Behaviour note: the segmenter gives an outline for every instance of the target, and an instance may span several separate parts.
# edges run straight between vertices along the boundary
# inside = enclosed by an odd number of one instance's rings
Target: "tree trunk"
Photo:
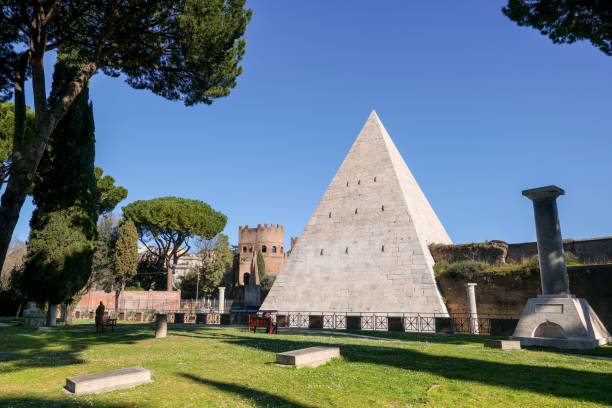
[[[73,316],[73,306],[71,302],[67,302],[65,306],[65,323],[66,325],[71,326],[73,325],[72,314]]]
[[[19,318],[19,316],[21,312],[22,307],[22,303],[20,302],[18,305],[18,306],[16,314],[16,316],[14,317]]]
[[[47,326],[51,327],[55,327],[56,325],[57,311],[57,304],[51,305],[53,304],[49,304],[48,306],[47,319]]]
[[[86,83],[97,70],[96,64],[92,63],[87,64],[75,77],[53,108],[49,111],[46,104],[46,96],[44,78],[44,71],[42,67],[42,56],[39,61],[31,63],[32,71],[32,79],[36,111],[35,129],[27,140],[21,135],[14,134],[13,153],[9,179],[0,203],[0,265],[4,264],[14,229],[18,220],[19,214],[39,163],[45,151],[47,140],[59,121],[65,114]],[[21,113],[17,111],[23,106],[25,118],[25,99],[23,95],[23,78],[18,87],[19,76],[15,84],[17,124],[21,123]],[[17,125],[16,130],[20,130]]]
[[[167,291],[171,291],[173,290],[172,279],[173,281],[172,271],[173,273],[172,267],[168,265],[167,268]]]

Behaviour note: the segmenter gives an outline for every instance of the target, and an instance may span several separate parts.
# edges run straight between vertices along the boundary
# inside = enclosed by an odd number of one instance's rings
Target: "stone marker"
[[[65,390],[76,395],[105,392],[112,390],[128,388],[146,383],[152,382],[150,370],[145,369],[141,367],[132,367],[122,369],[67,378]]]
[[[281,366],[294,367],[298,368],[306,366],[311,367],[316,367],[326,363],[333,358],[340,357],[340,349],[337,347],[312,347],[308,348],[302,349],[281,353],[276,353],[276,363]]]
[[[507,351],[510,350],[520,350],[521,346],[520,341],[506,340],[489,340],[489,339],[484,341],[484,346],[490,348],[496,348]]]
[[[220,314],[224,313],[225,301],[225,287],[219,287],[218,290],[219,290],[218,309],[218,310]]]
[[[45,321],[45,312],[37,307],[35,302],[28,302],[27,307],[24,311],[23,315],[24,317],[24,326],[30,328],[36,329],[44,325]]]
[[[542,295],[528,300],[511,340],[519,340],[522,346],[538,346],[577,349],[593,348],[612,342],[612,337],[589,304],[586,299],[579,299],[569,293],[569,283],[556,201],[557,197],[564,194],[564,190],[556,186],[547,186],[523,191],[522,194],[533,201],[536,229],[542,291]]]
[[[157,313],[156,316],[156,329],[155,338],[165,338],[167,334],[167,314],[163,314]]]

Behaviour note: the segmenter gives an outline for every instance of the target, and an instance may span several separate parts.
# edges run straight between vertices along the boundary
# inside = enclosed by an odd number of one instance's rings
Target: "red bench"
[[[250,332],[252,327],[255,333],[257,328],[265,328],[268,334],[277,333],[277,325],[273,322],[271,317],[264,317],[249,315],[248,318],[248,331]]]

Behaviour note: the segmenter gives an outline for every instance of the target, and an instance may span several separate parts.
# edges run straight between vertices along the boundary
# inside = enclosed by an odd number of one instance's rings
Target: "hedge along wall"
[[[520,317],[527,300],[541,294],[539,275],[529,277],[522,273],[512,273],[503,275],[491,273],[480,273],[470,280],[462,277],[444,275],[436,276],[442,295],[446,300],[447,309],[452,313],[468,313],[467,303],[466,284],[470,282],[477,283],[476,290],[477,311],[482,314],[506,314]],[[568,267],[568,271],[571,293],[579,297],[587,299],[589,303],[609,330],[612,332],[612,264],[607,265],[573,266]]]
[[[481,261],[496,265],[511,263],[521,263],[538,254],[536,242],[509,244],[503,241],[487,241],[489,242],[452,245],[431,244],[430,250],[435,262],[444,261],[449,263],[465,261]],[[564,240],[564,249],[576,255],[581,264],[601,264],[612,263],[612,237],[597,238],[577,240],[569,239]]]

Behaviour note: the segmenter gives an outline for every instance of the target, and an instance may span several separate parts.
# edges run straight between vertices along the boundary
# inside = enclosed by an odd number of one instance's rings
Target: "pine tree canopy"
[[[607,55],[612,55],[612,1],[608,0],[508,0],[507,6],[502,9],[503,13],[520,26],[528,26],[539,30],[541,34],[546,35],[555,43],[572,43],[578,40],[588,40]]]

